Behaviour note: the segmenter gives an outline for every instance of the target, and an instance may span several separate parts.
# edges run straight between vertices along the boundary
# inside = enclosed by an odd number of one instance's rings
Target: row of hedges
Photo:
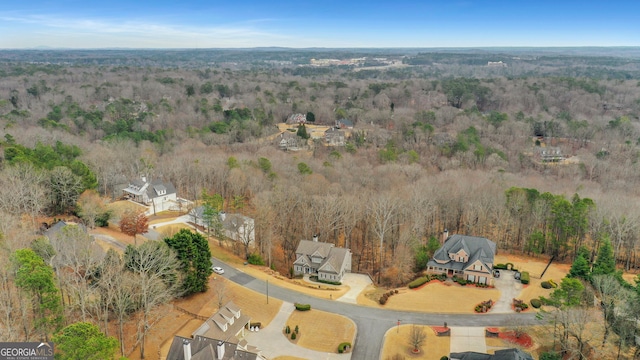
[[[317,282],[333,285],[338,285],[336,286],[342,285],[341,282],[331,281],[327,280],[317,279]]]
[[[446,275],[444,274],[427,274],[427,275],[417,278],[416,279],[412,281],[407,285],[409,289],[413,289],[421,286],[426,283],[431,281],[432,280],[436,279],[440,281],[445,281],[446,279]]]
[[[395,290],[391,290],[385,293],[380,297],[379,302],[381,305],[385,305],[389,297],[395,294],[398,294],[398,290],[396,288]]]
[[[338,349],[338,353],[343,353],[347,351],[351,348],[351,344],[348,342],[344,342],[340,344],[339,343]]]
[[[521,271],[521,276],[520,280],[522,284],[529,284],[530,280],[530,276],[528,272],[524,271],[522,273]]]
[[[517,270],[512,263],[508,263],[504,264],[500,263],[498,263],[493,266],[494,270],[510,270],[517,271]]]
[[[309,304],[302,304],[296,303],[295,306],[296,310],[301,311],[307,311],[311,309],[311,305]]]

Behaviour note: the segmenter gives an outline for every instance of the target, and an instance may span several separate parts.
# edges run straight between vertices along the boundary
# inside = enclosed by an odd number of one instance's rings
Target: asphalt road
[[[293,303],[300,303],[311,304],[312,308],[342,315],[351,319],[356,323],[357,329],[356,339],[353,347],[352,360],[367,360],[380,358],[385,333],[399,322],[413,324],[442,326],[446,322],[448,326],[482,327],[491,326],[497,327],[514,325],[516,321],[520,325],[534,325],[540,323],[535,318],[535,313],[510,314],[440,314],[379,309],[317,298],[269,284],[268,289],[269,296]],[[212,261],[215,266],[221,266],[225,271],[224,276],[230,280],[264,295],[266,300],[267,286],[266,282],[255,278],[213,257]]]

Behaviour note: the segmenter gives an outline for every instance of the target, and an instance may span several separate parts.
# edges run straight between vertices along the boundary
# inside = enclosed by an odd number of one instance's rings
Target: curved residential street
[[[269,296],[291,303],[299,302],[311,304],[312,308],[343,315],[354,321],[357,327],[357,333],[351,360],[362,360],[379,359],[381,352],[385,333],[391,328],[397,325],[398,319],[404,324],[408,323],[424,325],[437,325],[442,326],[445,322],[452,327],[468,327],[505,326],[512,325],[515,317],[519,324],[538,324],[534,313],[517,314],[513,313],[461,314],[440,314],[380,309],[368,307],[337,301],[326,300],[299,293],[270,284],[268,290]],[[213,257],[214,266],[222,266],[225,271],[225,277],[234,282],[264,295],[266,301],[267,283],[230,266]]]

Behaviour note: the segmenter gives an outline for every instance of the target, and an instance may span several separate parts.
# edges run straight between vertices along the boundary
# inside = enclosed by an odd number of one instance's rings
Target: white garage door
[[[473,275],[467,275],[467,281],[471,282],[475,282],[475,276]]]
[[[478,280],[479,283],[482,284],[486,284],[487,282],[487,278],[485,277],[479,277]]]

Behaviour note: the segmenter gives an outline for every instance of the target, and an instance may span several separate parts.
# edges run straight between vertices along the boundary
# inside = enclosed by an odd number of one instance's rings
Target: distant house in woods
[[[223,306],[213,315],[209,318],[193,333],[191,338],[175,336],[166,358],[168,360],[249,360],[264,359],[259,349],[253,346],[248,345],[247,341],[243,339],[246,331],[252,330],[250,324],[250,317],[242,314],[240,309],[232,301]]]
[[[461,235],[457,235],[448,236],[448,232],[445,231],[445,240],[443,245],[435,252],[433,258],[427,262],[427,271],[431,273],[446,274],[449,278],[454,276],[463,278],[468,281],[482,284],[493,285],[493,267],[494,257],[496,253],[496,243],[485,238]]]
[[[287,119],[287,124],[302,124],[306,123],[307,119],[306,118],[306,114],[295,113],[297,114],[295,114],[290,115]]]
[[[325,131],[325,141],[328,146],[344,146],[345,144],[345,132],[334,128],[331,128]]]
[[[351,271],[351,263],[352,255],[349,249],[337,247],[330,243],[318,242],[318,235],[314,235],[313,241],[305,240],[301,240],[296,251],[296,259],[294,262],[294,274],[298,275],[307,274],[317,275],[319,280],[341,282],[344,274]]]
[[[336,121],[336,127],[342,129],[353,129],[354,127],[354,125],[353,121],[346,119],[341,119]]]
[[[255,241],[255,223],[254,219],[244,215],[236,213],[231,213],[219,212],[219,219],[222,224],[224,235],[228,238],[235,241],[240,241],[244,243],[253,244]],[[196,225],[201,226],[206,229],[208,226],[204,218],[204,206],[198,206],[189,213],[193,221]]]
[[[454,360],[534,360],[534,358],[529,354],[518,349],[512,348],[508,349],[496,350],[494,354],[487,354],[475,352],[470,352],[450,353],[449,359]]]
[[[161,212],[167,210],[179,210],[180,207],[178,202],[175,188],[171,182],[166,182],[159,179],[150,180],[143,176],[141,178],[130,181],[127,187],[123,191],[126,198],[150,207],[153,213]]]

